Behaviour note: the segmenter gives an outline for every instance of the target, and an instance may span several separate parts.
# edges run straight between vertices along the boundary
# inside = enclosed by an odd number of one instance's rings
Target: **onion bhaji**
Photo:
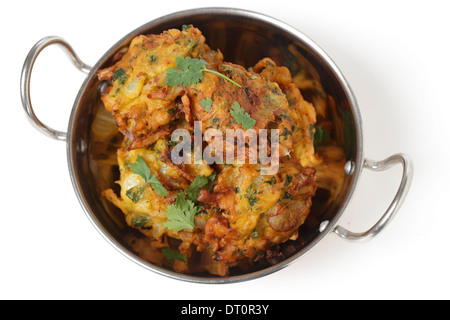
[[[115,64],[98,72],[98,79],[110,83],[102,95],[104,106],[114,117],[119,131],[124,137],[122,145],[116,152],[120,173],[120,195],[115,194],[112,189],[104,190],[103,195],[124,213],[127,224],[139,230],[144,237],[133,237],[128,243],[142,258],[161,266],[172,267],[176,272],[190,273],[207,272],[225,277],[232,266],[244,266],[263,257],[272,247],[297,238],[298,230],[308,216],[316,189],[316,168],[322,161],[315,151],[311,128],[316,122],[316,111],[312,104],[305,100],[287,68],[278,65],[269,58],[265,58],[248,70],[238,65],[224,61],[221,52],[209,48],[201,31],[191,25],[180,30],[172,29],[157,35],[141,35],[133,39],[130,45],[118,55]],[[261,175],[262,164],[235,163],[231,164],[208,164],[204,161],[191,164],[175,164],[171,158],[171,151],[175,144],[170,137],[175,129],[185,129],[194,134],[194,121],[201,121],[203,133],[210,127],[225,133],[227,129],[243,129],[229,112],[234,101],[238,103],[254,121],[253,130],[278,129],[280,133],[279,144],[279,171],[272,175]],[[239,87],[214,73],[204,72],[202,81],[188,85],[167,86],[166,80],[168,68],[177,68],[176,60],[179,56],[202,59],[207,63],[207,68],[222,74],[240,85]],[[199,177],[207,178],[192,200],[195,205],[193,228],[176,229],[168,227],[168,212],[179,208],[175,206],[181,196],[193,189]],[[162,195],[132,168],[138,159],[142,159],[151,172],[167,191],[167,195]],[[210,108],[204,108],[202,101],[210,98]]]

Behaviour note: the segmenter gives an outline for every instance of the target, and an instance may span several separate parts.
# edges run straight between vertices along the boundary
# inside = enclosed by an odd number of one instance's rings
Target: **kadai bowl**
[[[27,115],[37,129],[48,136],[67,143],[68,166],[75,191],[86,214],[96,228],[118,251],[145,268],[175,279],[201,283],[229,283],[256,279],[284,268],[310,250],[330,232],[351,241],[373,238],[393,219],[407,194],[412,177],[412,164],[406,155],[399,153],[379,162],[364,158],[361,115],[355,97],[340,70],[320,47],[299,31],[275,19],[255,12],[223,8],[205,8],[174,13],[147,23],[122,38],[92,67],[84,63],[66,41],[58,37],[45,37],[33,47],[24,64],[21,82],[22,102]],[[76,67],[87,74],[73,106],[67,132],[56,131],[39,120],[33,110],[30,97],[30,79],[34,62],[44,48],[54,44],[62,46]],[[365,232],[352,232],[337,224],[351,199],[363,169],[384,170],[397,163],[403,165],[403,174],[398,191],[389,207],[374,226]],[[176,130],[184,130],[190,142],[188,151],[197,148],[203,156],[217,141],[224,142],[209,155],[214,156],[220,148],[236,155],[237,139],[208,138],[210,130],[224,134],[229,130],[240,130],[245,133],[277,132],[277,145],[270,134],[256,150],[256,155],[265,153],[277,161],[269,163],[250,163],[249,138],[243,141],[243,158],[221,163],[195,158],[188,152],[190,162],[176,162],[173,157],[181,143],[173,137]],[[275,171],[265,171],[273,163],[277,165]]]

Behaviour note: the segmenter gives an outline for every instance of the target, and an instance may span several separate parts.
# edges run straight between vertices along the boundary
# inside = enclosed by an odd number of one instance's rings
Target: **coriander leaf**
[[[170,114],[175,114],[178,110],[178,108],[174,107],[176,108],[172,108],[167,111],[169,115]]]
[[[147,223],[148,221],[146,217],[144,216],[140,216],[136,218],[132,218],[131,224],[136,227],[144,227]]]
[[[264,181],[264,183],[268,183],[268,184],[272,185],[276,184],[276,179],[273,175],[270,180]]]
[[[132,203],[136,203],[142,199],[142,195],[143,189],[144,188],[134,187],[132,188],[131,188],[126,191],[126,195],[134,202]]]
[[[187,198],[195,203],[197,200],[199,196],[200,192],[200,190],[204,188],[210,181],[208,178],[203,175],[204,176],[197,176],[194,180],[187,188],[185,191]]]
[[[245,197],[247,198],[250,205],[252,208],[260,199],[256,196],[257,192],[254,188],[254,185],[252,184],[247,188]]]
[[[284,139],[285,141],[288,137],[288,135],[292,135],[291,131],[290,131],[286,128],[285,127],[281,134],[282,137],[283,135]]]
[[[226,76],[216,71],[205,68],[207,64],[206,60],[187,57],[180,55],[175,60],[177,68],[167,68],[166,83],[169,86],[175,86],[179,85],[188,86],[192,84],[196,84],[203,80],[203,72],[209,72],[219,76],[229,81],[234,84],[240,88],[243,87],[237,83]]]
[[[169,261],[174,260],[180,260],[184,262],[186,261],[187,257],[187,255],[181,254],[177,251],[169,248],[163,248],[161,251],[166,257]]]
[[[278,115],[282,118],[283,118],[289,121],[293,121],[292,118],[289,117],[289,116],[282,114]]]
[[[199,59],[188,57],[185,58],[183,55],[177,57],[175,61],[178,69],[183,70],[198,71],[202,69],[207,65],[206,61],[202,59]]]
[[[257,122],[253,119],[251,117],[240,105],[238,102],[234,102],[232,106],[232,110],[230,112],[231,115],[239,125],[240,123],[244,129],[251,129],[256,123]]]
[[[284,196],[281,198],[284,199],[291,200],[292,199],[292,195],[288,192],[285,192]]]
[[[292,181],[292,176],[286,175],[286,180],[284,186],[288,186]]]
[[[140,175],[146,182],[150,179],[150,176],[151,172],[149,168],[141,156],[138,156],[136,162],[131,164],[132,173]]]
[[[188,206],[188,205],[185,192],[184,192],[177,194],[176,205],[176,206],[180,208],[184,208]]]
[[[179,85],[188,86],[192,84],[196,84],[203,79],[203,74],[204,68],[207,62],[201,59],[193,59],[189,57],[178,56],[175,61],[177,65],[177,69],[173,68],[168,68],[167,73],[166,80],[167,86],[174,86]]]
[[[259,200],[260,199],[256,197],[256,195],[252,193],[253,194],[247,194],[246,197],[247,198],[250,205],[252,208]]]
[[[317,124],[312,124],[310,128],[312,139],[313,137],[313,145],[315,149],[320,143],[324,143],[328,138],[330,133],[322,127],[315,125]]]
[[[128,78],[127,74],[125,72],[122,68],[120,68],[116,70],[113,76],[113,81],[119,80],[119,82],[122,86],[125,83]]]
[[[211,98],[212,97],[208,97],[205,99],[201,99],[200,101],[201,107],[205,110],[203,111],[209,112],[211,110],[212,102],[213,102]]]
[[[195,227],[194,220],[195,215],[202,209],[195,205],[200,194],[200,190],[206,186],[210,182],[209,178],[202,176],[197,176],[194,180],[188,187],[184,192],[182,192],[177,195],[176,204],[168,206],[166,215],[168,219],[164,225],[169,229],[177,231],[184,229],[189,229],[191,230]]]
[[[166,214],[167,220],[164,224],[166,228],[171,229],[177,232],[184,229],[192,230],[195,226],[194,219],[195,216],[198,212],[198,208],[196,208],[194,203],[190,200],[186,200],[184,208],[182,208],[177,205],[168,205]]]
[[[216,177],[217,173],[215,172],[213,172],[208,178],[210,182],[214,181]]]
[[[139,191],[135,190],[130,191],[131,189],[127,191],[127,196],[135,203],[142,198],[142,194],[147,184],[150,184],[157,193],[158,195],[162,196],[166,196],[169,194],[165,188],[157,178],[155,174],[151,174],[151,170],[147,165],[142,157],[138,155],[136,162],[131,164],[130,165],[133,173],[141,176],[145,181],[144,185]]]
[[[157,193],[158,195],[162,196],[166,196],[168,195],[168,191],[165,188],[157,178],[155,174],[153,174],[147,182],[150,184]]]

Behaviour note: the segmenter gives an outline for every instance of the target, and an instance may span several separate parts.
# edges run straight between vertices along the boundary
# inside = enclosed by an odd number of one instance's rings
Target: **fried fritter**
[[[106,109],[113,114],[120,132],[126,137],[117,152],[121,191],[119,197],[109,188],[103,195],[122,211],[128,224],[142,232],[149,240],[132,240],[129,244],[148,260],[159,265],[169,265],[177,271],[188,273],[207,271],[213,274],[226,275],[229,268],[259,259],[274,246],[296,238],[298,230],[308,216],[316,189],[314,167],[321,163],[315,152],[311,135],[311,126],[316,120],[314,107],[303,99],[300,90],[293,84],[289,69],[277,66],[270,58],[263,59],[250,71],[241,66],[224,61],[221,52],[209,49],[200,31],[192,26],[180,30],[169,30],[159,35],[137,36],[114,65],[99,72],[98,78],[111,84],[101,97]],[[194,120],[201,123],[203,133],[212,128],[224,133],[230,129],[243,129],[243,125],[235,119],[230,111],[236,102],[254,122],[253,128],[256,132],[274,129],[279,131],[279,171],[269,175],[261,174],[266,165],[235,162],[209,165],[205,161],[191,164],[175,164],[170,156],[175,144],[170,135],[176,129],[186,129],[194,142]],[[166,82],[167,69],[176,67],[176,60],[179,56],[201,59],[207,62],[207,68],[232,79],[239,87],[216,74],[204,72],[202,81],[185,86],[168,86]],[[177,231],[167,225],[169,208],[173,208],[200,176],[208,179],[192,200],[197,212],[194,218],[194,229],[184,228]],[[142,158],[148,168],[168,192],[167,196],[160,195],[132,168],[138,157]],[[159,249],[169,247],[177,251],[185,258],[169,259],[161,254]],[[204,108],[203,102],[210,98],[210,108]],[[271,154],[274,147],[268,142]],[[203,150],[207,145],[208,141],[202,145]]]

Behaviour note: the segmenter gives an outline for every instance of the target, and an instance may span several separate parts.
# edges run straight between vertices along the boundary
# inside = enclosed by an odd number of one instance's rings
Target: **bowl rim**
[[[302,32],[288,24],[264,14],[245,9],[225,7],[205,7],[180,11],[165,15],[144,24],[130,32],[114,44],[97,62],[93,67],[80,88],[74,103],[69,120],[67,134],[67,157],[70,176],[77,197],[86,215],[97,230],[112,246],[127,258],[146,269],[167,277],[178,280],[202,284],[225,284],[248,281],[263,277],[283,269],[308,252],[329,233],[334,229],[345,210],[351,201],[354,191],[359,181],[364,162],[363,149],[363,140],[362,119],[356,98],[349,84],[341,71],[334,62],[323,49]],[[320,234],[313,239],[310,243],[293,255],[274,265],[263,269],[245,274],[225,277],[208,277],[182,274],[152,264],[142,259],[125,248],[107,232],[91,211],[84,196],[75,171],[75,147],[77,143],[73,139],[72,133],[77,116],[78,106],[85,92],[88,85],[96,75],[98,68],[116,51],[135,36],[141,34],[151,26],[167,20],[181,18],[198,14],[212,15],[216,14],[230,15],[242,18],[249,18],[261,21],[266,24],[278,27],[298,38],[321,58],[339,82],[347,97],[354,119],[356,132],[356,156],[354,162],[353,177],[346,195],[336,214]]]

